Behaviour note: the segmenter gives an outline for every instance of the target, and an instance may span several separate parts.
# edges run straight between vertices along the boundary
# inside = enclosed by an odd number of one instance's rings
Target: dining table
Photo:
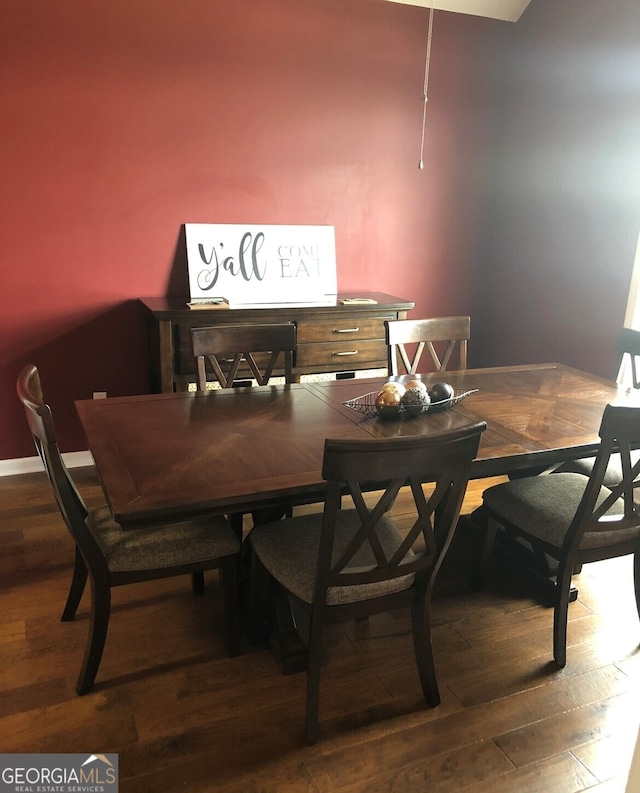
[[[324,487],[321,471],[325,438],[383,438],[439,432],[479,421],[488,422],[470,477],[481,478],[551,467],[564,461],[595,454],[599,441],[598,432],[603,411],[607,403],[636,402],[637,392],[609,380],[556,363],[435,373],[420,376],[428,387],[446,378],[456,395],[469,394],[446,410],[430,411],[415,417],[391,420],[348,406],[369,394],[375,394],[389,378],[353,379],[116,397],[75,402],[77,411],[111,511],[124,529],[150,521],[180,519],[198,514],[249,511],[280,501],[323,499]]]
[[[350,378],[301,383],[128,396],[76,401],[76,407],[109,507],[124,531],[151,521],[179,520],[197,515],[257,511],[284,502],[322,502],[326,488],[321,473],[325,438],[364,439],[435,433],[483,420],[488,424],[470,473],[473,479],[548,470],[568,460],[593,455],[598,449],[600,420],[606,404],[637,403],[637,392],[604,378],[557,363],[548,363],[431,373],[418,376],[428,387],[444,379],[455,390],[450,406],[413,416],[386,418],[369,409],[377,392],[390,378]]]

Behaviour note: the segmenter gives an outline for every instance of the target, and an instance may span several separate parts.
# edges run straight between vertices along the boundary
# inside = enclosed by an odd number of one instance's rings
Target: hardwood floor
[[[67,591],[73,549],[42,473],[0,479],[0,588],[2,595],[0,656],[1,752],[119,752],[121,792],[219,791],[223,793],[338,793],[433,791],[440,793],[579,793],[623,793],[639,722],[640,628],[634,602],[630,558],[588,565],[576,579],[580,596],[570,607],[568,666],[558,671],[551,661],[552,611],[532,600],[528,583],[507,554],[495,558],[489,586],[480,594],[468,587],[475,539],[460,529],[442,571],[433,610],[434,649],[443,704],[432,710],[422,703],[407,617],[403,614],[386,615],[337,628],[331,633],[321,689],[321,740],[311,748],[303,743],[305,674],[283,676],[270,650],[247,645],[245,654],[230,660],[224,654],[216,573],[209,575],[205,596],[193,595],[188,577],[115,589],[109,635],[95,690],[81,699],[73,692],[88,627],[87,594],[74,623],[59,622]],[[90,505],[101,503],[101,493],[91,468],[72,472]],[[482,484],[471,483],[464,511],[480,503]],[[401,515],[401,498],[394,509]]]

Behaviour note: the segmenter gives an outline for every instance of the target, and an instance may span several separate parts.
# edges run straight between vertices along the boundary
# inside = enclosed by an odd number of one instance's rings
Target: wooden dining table
[[[323,500],[324,484],[321,473],[325,438],[375,438],[434,433],[484,419],[488,424],[471,470],[474,479],[554,466],[563,461],[593,454],[597,450],[600,420],[606,403],[634,401],[636,392],[590,374],[555,363],[550,364],[446,372],[446,379],[458,394],[472,392],[449,409],[398,420],[388,420],[362,413],[343,403],[376,392],[387,378],[342,380],[194,392],[171,393],[77,401],[76,406],[110,509],[124,528],[148,521],[178,519],[198,514],[256,510],[282,500]],[[428,385],[444,379],[444,375],[430,374],[422,378]]]
[[[461,399],[446,410],[431,411],[415,417],[387,419],[361,411],[388,378],[336,380],[295,384],[122,397],[75,402],[108,504],[124,531],[149,521],[179,519],[197,515],[268,510],[283,502],[322,502],[325,487],[321,472],[325,438],[380,438],[433,433],[484,420],[487,424],[470,476],[477,478],[544,470],[567,460],[596,453],[601,416],[607,403],[633,403],[638,393],[591,374],[553,363],[422,375],[427,386],[446,378]],[[304,669],[306,654],[297,637],[287,604],[274,607],[272,642],[285,673]]]

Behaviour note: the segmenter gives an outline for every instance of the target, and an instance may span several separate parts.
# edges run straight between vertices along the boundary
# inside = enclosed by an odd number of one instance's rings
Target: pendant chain
[[[426,119],[428,96],[428,86],[430,65],[433,24],[434,11],[433,0],[431,0],[430,7],[427,42],[425,64],[423,95],[423,113],[421,139],[420,152],[419,169],[422,170],[424,166],[423,159]]]

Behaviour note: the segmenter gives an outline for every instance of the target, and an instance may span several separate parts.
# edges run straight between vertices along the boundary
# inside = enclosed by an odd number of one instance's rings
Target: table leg
[[[308,649],[302,641],[299,634],[287,594],[281,587],[273,585],[271,589],[267,617],[269,641],[272,650],[281,664],[283,675],[299,673],[306,670],[308,665]]]
[[[308,659],[308,651],[300,636],[288,596],[285,590],[277,584],[251,552],[251,543],[246,540],[243,544],[241,567],[242,604],[245,612],[250,640],[256,644],[268,644],[281,665],[283,674],[293,674],[307,669]],[[261,512],[261,517],[273,516],[274,512]],[[282,508],[280,514],[276,519],[282,518]],[[254,519],[258,516],[254,512]]]
[[[497,531],[496,542],[500,544],[520,566],[523,573],[531,583],[533,591],[533,595],[540,604],[549,607],[554,607],[556,600],[556,587],[554,579],[557,572],[557,562],[549,557],[534,554],[532,550],[505,535],[504,531]],[[477,537],[480,542],[487,529],[487,517],[485,508],[481,505],[469,515],[460,517],[460,527]],[[570,603],[578,598],[578,589],[573,585],[570,590]],[[473,586],[478,586],[478,581],[472,581]]]

